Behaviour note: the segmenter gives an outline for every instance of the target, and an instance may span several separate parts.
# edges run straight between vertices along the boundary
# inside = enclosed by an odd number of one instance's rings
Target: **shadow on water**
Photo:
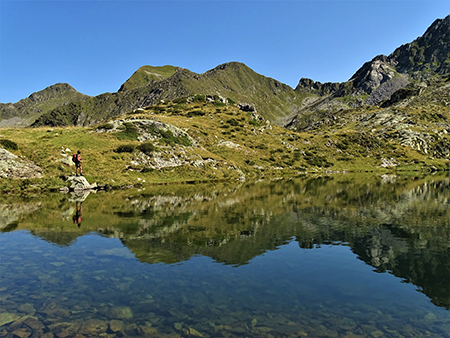
[[[190,186],[150,186],[140,190],[117,191],[79,196],[58,194],[36,201],[32,198],[27,201],[13,200],[0,204],[0,238],[24,230],[36,237],[57,245],[47,255],[59,254],[55,250],[75,247],[80,260],[98,259],[103,264],[95,268],[98,272],[90,287],[96,300],[95,313],[108,318],[108,322],[98,322],[111,336],[138,335],[156,336],[259,337],[338,336],[419,336],[427,332],[436,336],[450,335],[450,317],[448,312],[436,314],[427,308],[416,327],[405,319],[397,319],[378,313],[385,312],[380,304],[370,319],[360,315],[366,305],[347,305],[352,314],[324,324],[329,319],[320,307],[332,307],[329,292],[335,297],[352,294],[350,303],[359,301],[354,297],[363,286],[348,291],[349,286],[328,285],[321,301],[305,291],[319,288],[317,279],[299,290],[294,284],[308,279],[307,274],[314,275],[315,267],[301,256],[307,254],[310,259],[327,251],[339,256],[348,251],[372,271],[372,276],[388,274],[426,295],[433,304],[446,310],[450,309],[450,179],[446,176],[397,176],[338,175],[325,177],[301,177],[293,179],[266,180],[234,186],[225,184]],[[114,275],[114,264],[125,269],[146,271],[145,279],[152,275],[153,291],[161,289],[158,301],[147,294],[135,307],[148,317],[131,328],[128,321],[139,316],[127,314],[132,308],[126,292],[135,283],[145,289],[131,274],[118,284]],[[17,323],[23,313],[9,310],[0,314],[0,336],[24,328]],[[108,273],[112,289],[123,291],[123,299],[116,299],[114,309],[102,310],[110,291],[95,287],[95,278],[103,280]],[[288,271],[293,274],[291,284],[274,276],[264,284],[265,277],[243,279],[248,270],[257,275],[263,271],[284,275]],[[248,304],[238,309],[225,290],[221,291],[231,280],[235,283],[231,288],[248,300]],[[286,308],[277,312],[278,302],[286,296],[282,291],[314,301],[293,303],[292,297],[285,298]],[[71,271],[62,278],[77,283],[86,273]],[[220,268],[205,262],[214,273],[204,276],[206,268],[198,263],[203,258],[220,264]],[[331,266],[335,258],[328,257],[328,271],[344,269],[342,260]],[[48,302],[41,305],[41,316],[53,319]],[[274,296],[271,310],[265,310],[255,289],[266,302]],[[275,265],[270,261],[290,250],[296,257],[287,256]],[[93,234],[109,241],[120,241],[121,246],[107,247],[115,242],[93,241]],[[163,285],[175,287],[177,300],[172,300]],[[298,320],[299,313],[307,317],[317,310],[317,319]],[[174,270],[186,277],[186,281],[173,281]],[[89,336],[94,330],[77,328],[76,332]],[[21,269],[7,276],[8,281],[25,272]],[[42,334],[53,329],[44,319]],[[250,311],[244,323],[234,318],[244,316],[242,311]],[[8,295],[9,309],[13,307],[15,296]],[[198,269],[197,273],[186,269],[192,265]],[[278,270],[283,264],[288,264],[287,271]],[[10,268],[17,257],[5,263]],[[52,280],[53,275],[43,277],[39,280]],[[196,303],[190,299],[190,294],[196,294]],[[40,243],[37,253],[45,252]],[[32,304],[32,300],[20,300],[26,304]],[[53,262],[53,267],[59,268],[59,262]],[[106,246],[99,250],[97,242]],[[199,291],[197,283],[205,284]],[[286,282],[285,291],[279,288]],[[378,320],[389,324],[375,324]],[[194,319],[203,317],[210,321]],[[297,317],[290,317],[293,310]],[[1,292],[9,292],[4,286]],[[123,312],[111,315],[111,311]],[[54,283],[65,283],[58,279]]]

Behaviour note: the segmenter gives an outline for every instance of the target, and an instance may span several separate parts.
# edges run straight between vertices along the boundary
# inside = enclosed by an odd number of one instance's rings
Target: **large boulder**
[[[69,176],[66,181],[69,185],[69,190],[78,191],[89,190],[98,188],[97,187],[97,183],[90,184],[84,176]]]
[[[239,102],[238,107],[241,111],[248,112],[256,112],[256,108],[253,106],[247,103],[240,103]]]
[[[36,165],[31,161],[24,158],[21,158],[13,154],[4,148],[0,147],[0,178],[42,178],[42,169]]]

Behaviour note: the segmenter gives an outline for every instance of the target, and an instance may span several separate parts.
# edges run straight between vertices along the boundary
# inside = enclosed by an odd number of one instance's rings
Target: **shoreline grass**
[[[64,178],[76,172],[70,160],[72,154],[80,149],[83,161],[83,172],[90,183],[94,183],[114,189],[123,187],[150,184],[187,184],[198,182],[256,179],[263,176],[293,176],[305,174],[321,174],[345,172],[372,172],[381,174],[409,171],[427,172],[450,169],[450,161],[444,158],[436,158],[400,144],[393,139],[380,140],[366,131],[355,131],[348,126],[334,132],[316,130],[311,132],[297,132],[273,125],[255,113],[243,112],[233,105],[218,106],[212,103],[193,102],[189,103],[167,102],[119,117],[95,126],[87,127],[48,127],[13,129],[0,129],[0,139],[17,145],[17,149],[9,150],[16,155],[32,161],[42,169],[43,179],[0,179],[0,188],[3,193],[27,191],[53,191],[65,185]],[[396,167],[380,167],[383,163],[392,159],[397,163]],[[156,166],[157,161],[168,164],[173,160],[174,166]],[[145,126],[141,121],[147,121]]]

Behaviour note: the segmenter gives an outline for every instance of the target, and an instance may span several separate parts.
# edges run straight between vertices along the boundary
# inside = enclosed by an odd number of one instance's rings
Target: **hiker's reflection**
[[[76,224],[77,224],[79,228],[81,226],[82,210],[82,202],[76,202],[76,211],[72,218],[75,225]]]

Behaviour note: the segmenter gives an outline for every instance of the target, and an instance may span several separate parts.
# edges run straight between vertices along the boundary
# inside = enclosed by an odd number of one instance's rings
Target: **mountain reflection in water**
[[[173,186],[151,186],[140,190],[111,192],[78,196],[54,194],[40,201],[11,199],[0,202],[1,285],[0,336],[19,336],[23,332],[43,337],[50,332],[56,336],[96,336],[101,333],[114,337],[126,336],[283,337],[351,337],[450,336],[450,177],[436,177],[347,175],[324,177],[306,177],[278,180],[267,180],[235,186],[225,184]],[[86,328],[85,320],[92,317],[96,322]],[[421,297],[422,292],[434,306]]]

